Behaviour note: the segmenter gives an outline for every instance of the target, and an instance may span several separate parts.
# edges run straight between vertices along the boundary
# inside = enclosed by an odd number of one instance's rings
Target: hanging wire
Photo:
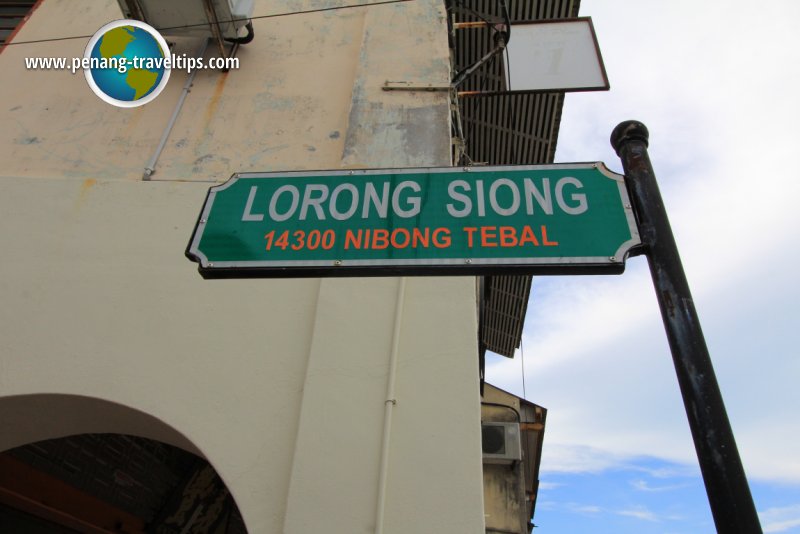
[[[219,21],[220,24],[235,22],[244,22],[248,21],[281,17],[294,15],[307,14],[355,8],[368,7],[391,4],[400,3],[412,2],[417,0],[383,0],[383,1],[361,4],[356,4],[313,9],[300,11],[258,16],[246,18],[232,19]],[[16,41],[0,45],[0,49],[3,47],[16,46],[26,44],[33,44],[78,39],[86,39],[91,38],[93,34],[88,35],[73,36],[24,41]],[[209,22],[193,24],[169,27],[155,28],[160,31],[208,26]]]
[[[512,102],[514,96],[510,94],[503,96],[506,118],[509,130],[513,131],[517,131],[517,117],[515,113],[515,107]],[[517,144],[512,140],[509,141],[510,146],[509,148],[510,152],[509,156],[511,160],[503,162],[507,164],[520,164],[521,162],[517,160]],[[505,71],[507,75],[508,84],[506,88],[507,91],[511,91],[511,72],[508,48],[505,48]]]
[[[525,373],[524,349],[524,343],[521,335],[520,340],[520,356],[522,372],[523,399],[527,400]]]
[[[500,3],[502,11],[505,24],[504,39],[506,46],[510,40],[510,15],[507,4],[505,0],[500,0]]]
[[[504,51],[505,52],[506,62],[506,68],[505,70],[507,75],[508,85],[506,89],[510,91],[511,83],[510,61],[509,55],[507,47]]]
[[[506,4],[504,0],[500,2],[502,11],[504,24],[499,24],[496,22],[491,22],[476,11],[466,5],[460,0],[452,0],[466,11],[483,21],[494,33],[495,47],[474,63],[458,72],[452,79],[451,84],[454,88],[459,85],[480,67],[494,60],[495,56],[505,48],[510,38],[510,15]]]

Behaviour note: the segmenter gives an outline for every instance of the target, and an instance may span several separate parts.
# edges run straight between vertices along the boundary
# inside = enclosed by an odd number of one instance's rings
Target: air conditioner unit
[[[482,422],[482,438],[483,462],[489,464],[503,464],[510,463],[521,460],[520,425],[515,422]]]

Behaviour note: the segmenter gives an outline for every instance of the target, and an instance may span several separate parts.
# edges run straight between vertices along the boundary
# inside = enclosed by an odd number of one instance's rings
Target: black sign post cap
[[[620,151],[623,145],[629,141],[636,140],[644,142],[647,147],[649,143],[649,132],[646,126],[641,122],[633,120],[629,120],[621,123],[613,130],[610,139],[611,144],[619,157]]]

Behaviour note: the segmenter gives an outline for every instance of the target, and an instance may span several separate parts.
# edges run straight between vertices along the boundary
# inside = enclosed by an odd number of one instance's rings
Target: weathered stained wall
[[[241,69],[226,74],[202,70],[198,75],[150,183],[139,180],[181,91],[186,74],[175,71],[166,90],[153,103],[131,110],[113,108],[92,95],[81,74],[24,70],[24,56],[80,57],[87,39],[10,46],[0,54],[0,112],[1,248],[5,255],[0,275],[0,449],[71,432],[129,431],[196,449],[211,461],[231,490],[251,533],[366,532],[374,531],[388,362],[393,340],[398,279],[203,281],[182,254],[210,183],[223,181],[235,171],[449,165],[449,108],[446,94],[381,91],[384,80],[443,83],[449,78],[445,12],[439,2],[420,0],[410,3],[254,20],[256,39],[239,50]],[[474,279],[408,279],[400,321],[396,404],[391,435],[385,532],[483,532]],[[91,33],[120,14],[115,1],[45,0],[15,38],[17,42]],[[45,403],[24,405],[28,426],[18,432],[21,394],[59,394],[89,398],[72,404],[96,416],[72,417]],[[256,2],[256,15],[333,6],[323,1]],[[114,402],[164,422],[149,428],[146,418],[91,403],[92,397]],[[178,41],[176,52],[197,50],[198,40]]]
[[[538,477],[541,458],[541,448],[547,410],[487,383],[482,396],[481,418],[482,422],[496,422],[519,423],[522,460],[511,463],[503,464],[483,463],[483,474],[486,532],[530,534],[531,530],[531,518],[538,494]]]
[[[525,507],[525,481],[522,462],[516,462],[509,464],[483,464],[483,474],[485,517],[487,532],[497,532],[527,534],[528,520]],[[520,403],[517,397],[487,384],[484,389],[481,421],[520,423]]]
[[[242,68],[231,72],[200,71],[160,160],[154,180],[225,180],[235,172],[352,167],[431,164],[430,154],[437,153],[438,164],[449,164],[449,135],[430,135],[431,128],[442,131],[450,117],[444,94],[381,91],[385,80],[447,84],[449,70],[444,9],[439,3],[428,0],[406,4],[353,9],[253,20],[257,38],[237,52]],[[138,180],[161,135],[188,74],[173,70],[168,87],[154,102],[136,109],[115,109],[97,98],[88,88],[83,75],[62,71],[25,70],[24,57],[82,57],[87,38],[12,46],[3,51],[4,79],[21,81],[3,86],[0,119],[13,127],[0,130],[5,175]],[[94,33],[101,24],[121,17],[116,3],[67,0],[45,0],[14,40],[18,42]],[[293,12],[337,5],[336,1],[257,1],[254,16]],[[176,38],[173,53],[195,55],[201,40]],[[217,51],[210,45],[206,57]]]

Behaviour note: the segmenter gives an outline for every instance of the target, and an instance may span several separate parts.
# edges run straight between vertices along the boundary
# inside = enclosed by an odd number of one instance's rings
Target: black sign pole
[[[647,256],[687,415],[717,532],[722,533],[762,533],[761,527],[733,435],[689,288],[647,150],[649,133],[644,124],[636,121],[627,121],[618,125],[611,135],[611,143],[621,160],[627,188],[637,216],[643,251]]]

